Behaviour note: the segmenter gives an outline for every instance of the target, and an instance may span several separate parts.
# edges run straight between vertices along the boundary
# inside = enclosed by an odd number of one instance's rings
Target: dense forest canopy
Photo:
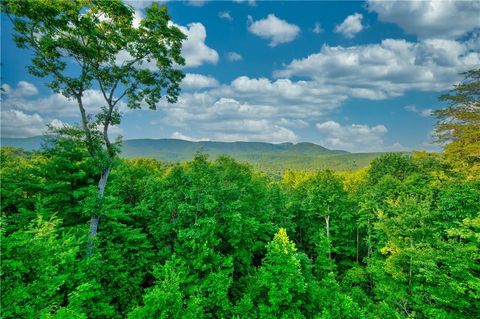
[[[99,177],[86,148],[72,139],[59,137],[47,150],[30,153],[9,147],[1,149],[2,211],[2,318],[281,318],[477,318],[480,313],[479,245],[480,221],[480,180],[441,154],[415,153],[410,156],[392,153],[375,159],[367,169],[337,173],[327,170],[312,173],[287,171],[280,181],[224,156],[212,161],[200,152],[192,161],[170,166],[152,159],[116,160],[104,201],[95,252],[87,259],[85,255],[88,223],[92,211],[98,211],[95,180]]]
[[[285,171],[280,179],[224,156],[212,160],[199,151],[192,160],[172,165],[152,159],[121,160],[105,134],[108,126],[119,119],[111,103],[94,122],[55,131],[50,144],[37,153],[9,147],[1,148],[1,318],[384,318],[480,318],[480,194],[478,69],[466,73],[465,81],[441,98],[451,103],[438,113],[437,138],[447,144],[443,153],[414,152],[410,154],[388,153],[373,160],[367,168],[346,172],[328,170],[308,171]],[[119,20],[120,34],[103,53],[108,63],[120,47],[116,41],[133,40],[139,30],[121,29],[123,20],[132,23],[132,11],[118,1],[26,2],[5,1],[1,4],[14,15],[27,15],[32,23],[18,22],[17,31],[34,31],[38,24],[47,28],[59,23],[65,32],[71,28],[70,19],[77,16],[82,5],[93,3]],[[155,88],[158,74],[140,73],[130,65],[124,72],[111,65],[101,73],[89,68],[83,80],[91,82],[95,78],[112,90],[117,79],[128,87],[132,78],[154,91],[129,90],[134,108],[147,94],[153,106],[167,83]],[[38,76],[63,70],[56,54],[70,50],[91,58],[89,48],[70,42],[71,38],[51,37],[43,43],[31,32],[31,38],[17,38],[20,45],[40,46],[33,64]],[[174,28],[168,28],[168,15],[165,9],[154,6],[144,22],[144,31],[160,32],[168,30],[173,42],[169,59],[162,61],[170,73],[170,98],[176,99],[181,72],[173,68],[173,61],[181,62],[179,42],[183,36]],[[51,88],[77,98],[83,82],[58,76]],[[80,31],[86,31],[90,22],[111,32],[101,19],[87,15],[78,22]],[[92,216],[101,220],[95,237],[89,232]],[[41,56],[42,49],[61,48],[50,56]],[[141,44],[130,53],[143,56]],[[48,11],[31,11],[29,5]],[[98,125],[105,127],[102,140]]]

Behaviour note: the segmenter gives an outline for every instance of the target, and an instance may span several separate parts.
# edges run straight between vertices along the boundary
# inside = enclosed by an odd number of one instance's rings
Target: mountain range
[[[224,142],[202,141],[197,142],[175,139],[131,139],[123,141],[121,156],[127,158],[152,158],[169,162],[178,162],[190,160],[197,152],[201,151],[213,158],[223,155],[229,156],[241,162],[247,162],[256,167],[268,171],[282,171],[286,169],[307,170],[326,168],[337,170],[349,170],[365,166],[382,153],[351,153],[340,150],[331,150],[316,144],[304,142],[295,144],[291,143],[276,144],[260,142]],[[37,136],[28,138],[1,138],[1,146],[11,146],[23,149],[27,151],[39,150],[42,146],[43,136]]]

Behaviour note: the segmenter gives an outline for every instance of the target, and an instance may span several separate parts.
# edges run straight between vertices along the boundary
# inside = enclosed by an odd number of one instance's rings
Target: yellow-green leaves
[[[462,73],[465,77],[462,83],[455,86],[451,93],[440,96],[440,100],[447,102],[447,107],[442,109],[437,110],[433,113],[438,120],[435,131],[437,142],[446,143],[445,150],[446,154],[451,156],[459,160],[464,160],[472,166],[478,174],[480,163],[480,69],[475,69]]]

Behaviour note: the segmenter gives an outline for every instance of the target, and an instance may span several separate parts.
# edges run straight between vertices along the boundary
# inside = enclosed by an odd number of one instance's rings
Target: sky
[[[157,111],[121,109],[124,116],[120,125],[112,128],[112,134],[121,134],[124,139],[143,138],[175,138],[188,140],[286,142],[312,142],[328,148],[358,152],[424,150],[438,150],[439,146],[431,143],[435,121],[430,112],[446,106],[437,98],[462,80],[461,72],[480,67],[480,1],[374,1],[326,1],[164,1],[174,22],[189,38],[183,43],[182,53],[186,60],[181,94],[177,103],[159,102]],[[79,123],[79,117],[77,105],[45,87],[46,80],[37,78],[27,73],[26,68],[31,60],[31,52],[16,47],[12,39],[11,22],[2,15],[1,58],[1,80],[4,91],[1,109],[1,137],[29,137],[43,134],[47,122],[56,125]],[[93,88],[84,95],[87,110],[93,113],[103,104],[99,91]],[[150,1],[129,1],[136,11],[136,17],[141,18]]]

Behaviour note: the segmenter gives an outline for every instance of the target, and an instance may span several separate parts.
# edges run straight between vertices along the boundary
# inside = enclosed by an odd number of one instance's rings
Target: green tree
[[[180,288],[180,280],[168,261],[167,263],[162,269],[162,273],[158,276],[160,277],[158,282],[154,288],[147,292],[143,299],[144,305],[136,308],[127,316],[130,318],[142,318],[146,319],[151,318],[184,318],[183,303],[184,296]]]
[[[54,217],[45,221],[42,216],[44,212],[41,207],[37,207],[38,217],[25,229],[21,229],[7,236],[2,232],[1,244],[2,252],[2,266],[1,281],[2,285],[1,296],[2,318],[29,318],[38,317],[41,313],[50,313],[50,307],[55,304],[62,304],[65,297],[73,280],[73,271],[78,250],[78,244],[75,237],[70,234],[61,234],[59,230],[60,220]]]
[[[462,73],[464,77],[463,81],[454,87],[451,92],[440,96],[440,100],[447,103],[447,107],[433,111],[437,121],[435,132],[436,142],[445,143],[445,153],[450,156],[453,156],[459,160],[465,160],[468,164],[478,166],[480,163],[480,69],[475,69]]]
[[[318,243],[318,237],[319,225],[324,222],[326,240],[332,245],[332,220],[336,219],[340,220],[343,215],[347,213],[346,204],[346,199],[347,195],[340,180],[336,177],[332,171],[321,171],[307,181],[305,187],[307,191],[303,200],[306,216],[300,216],[305,219],[298,221],[299,226],[306,228],[306,234],[309,239],[309,246],[313,249]],[[332,251],[328,253],[329,258],[332,259]],[[347,226],[342,223],[342,226]]]
[[[49,80],[48,85],[53,91],[76,101],[80,112],[85,144],[91,156],[96,158],[100,177],[98,184],[98,197],[102,200],[114,156],[118,153],[117,146],[110,141],[108,133],[109,127],[120,124],[121,114],[118,107],[125,99],[128,108],[137,109],[144,103],[151,109],[156,109],[156,104],[163,96],[171,103],[176,102],[180,89],[180,83],[184,75],[176,66],[185,64],[181,54],[181,45],[186,36],[177,28],[169,23],[170,19],[166,8],[155,3],[147,9],[145,18],[140,21],[138,27],[134,25],[134,9],[119,0],[105,1],[88,0],[84,1],[22,1],[8,0],[2,2],[2,10],[11,20],[15,29],[14,39],[18,47],[30,49],[33,54],[32,64],[27,70],[32,74]],[[96,84],[104,99],[105,104],[97,109],[95,117],[88,115],[84,105],[84,93]],[[97,229],[100,212],[96,212],[92,217],[89,238],[88,254],[92,254],[93,242]],[[150,61],[156,62],[154,68],[149,65]]]
[[[3,231],[7,233],[27,227],[32,219],[36,217],[34,210],[37,200],[36,195],[41,190],[42,184],[41,178],[35,174],[35,168],[38,160],[42,161],[44,157],[29,154],[19,149],[15,149],[11,147],[2,147],[0,150],[0,158],[1,162],[0,171],[1,186],[0,191],[1,198],[0,205],[1,211],[7,221],[4,227]]]
[[[386,175],[390,175],[395,178],[401,181],[405,180],[406,178],[416,170],[416,166],[408,155],[406,155],[399,153],[387,153],[375,159],[370,163],[367,175],[368,180],[371,185],[376,184],[380,179]]]
[[[94,167],[93,159],[89,156],[84,144],[73,138],[65,138],[58,136],[54,138],[48,136],[46,140],[42,154],[43,159],[37,161],[33,169],[33,173],[40,178],[42,190],[39,193],[46,207],[62,219],[64,226],[82,224],[88,221],[90,216],[85,216],[82,203],[92,192],[93,188],[92,185],[97,173]]]
[[[304,307],[305,295],[307,288],[307,284],[302,273],[301,258],[294,244],[290,241],[284,228],[280,228],[275,235],[273,240],[267,246],[267,253],[257,274],[253,282],[249,298],[258,308],[258,318],[303,318],[302,309]],[[243,299],[242,303],[247,302]]]

